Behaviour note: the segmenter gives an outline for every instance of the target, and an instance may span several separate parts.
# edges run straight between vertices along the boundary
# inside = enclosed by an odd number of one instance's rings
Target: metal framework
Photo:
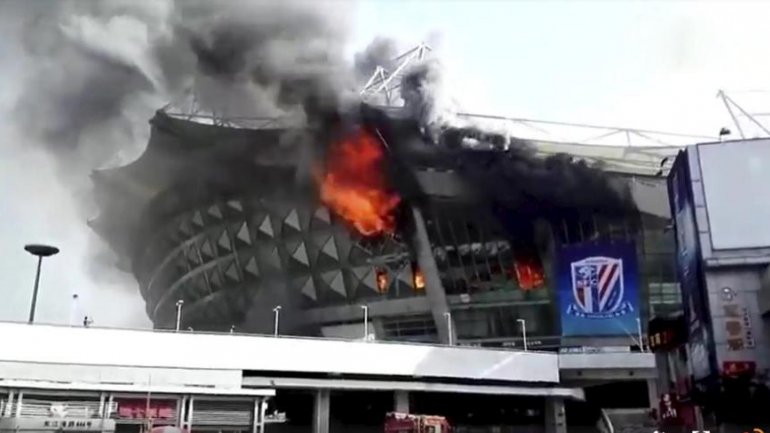
[[[401,84],[400,80],[408,67],[416,63],[425,59],[432,50],[429,46],[424,43],[420,43],[415,47],[400,55],[393,60],[392,64],[397,65],[393,71],[389,71],[381,65],[377,66],[374,72],[360,92],[362,99],[368,102],[376,102],[384,100],[385,106],[392,106],[396,105],[400,106],[403,101],[400,97],[397,92]]]
[[[475,124],[484,124],[496,130],[506,131],[513,136],[529,139],[567,143],[601,145],[647,147],[661,146],[668,147],[679,147],[697,142],[717,140],[717,136],[708,136],[632,128],[540,120],[459,112],[455,115],[461,120],[471,121]],[[390,107],[401,107],[404,101],[397,94],[404,72],[412,65],[423,60],[433,52],[424,42],[420,44],[394,59],[392,63],[398,66],[390,73],[384,66],[378,66],[359,94],[364,101],[381,104]]]
[[[455,112],[455,117],[459,122],[482,127],[516,137],[533,141],[541,152],[546,154],[566,151],[584,159],[607,162],[625,172],[656,173],[661,172],[665,173],[676,152],[683,146],[700,142],[718,141],[725,132],[712,136],[671,132],[634,128],[532,119],[462,112]],[[395,66],[392,71],[381,65],[376,67],[374,72],[360,91],[360,97],[365,102],[385,108],[398,109],[404,105],[398,91],[401,85],[401,80],[410,67],[429,57],[433,51],[427,44],[421,43],[396,57],[390,64]],[[170,116],[196,122],[236,128],[262,129],[271,128],[291,128],[303,125],[300,118],[291,114],[279,117],[255,117],[233,116],[202,109],[193,91],[188,91],[181,102],[168,104],[163,110]],[[750,113],[721,90],[718,95],[723,101],[741,137],[746,138],[749,133],[744,123],[748,123],[762,136],[770,136],[770,124],[762,123],[762,117],[768,117],[770,113]]]
[[[755,111],[751,108],[745,107],[757,105],[763,107],[768,105],[768,96],[770,96],[770,91],[766,90],[732,91],[718,90],[717,97],[721,99],[741,139],[770,137],[770,112]],[[720,136],[728,135],[733,132],[724,128],[720,133]],[[740,95],[742,102],[740,105],[735,99],[736,95]],[[758,100],[751,101],[754,98],[758,98]],[[758,102],[758,104],[752,104],[752,102]]]

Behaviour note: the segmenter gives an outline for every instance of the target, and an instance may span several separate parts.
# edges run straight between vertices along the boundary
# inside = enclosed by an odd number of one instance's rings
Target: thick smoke
[[[494,129],[457,116],[457,108],[447,94],[440,63],[435,58],[415,64],[404,74],[401,87],[401,95],[407,111],[420,123],[423,134],[430,140],[448,151],[459,151],[457,163],[462,173],[474,183],[481,194],[498,203],[504,203],[522,213],[533,213],[575,211],[600,211],[621,212],[631,210],[635,208],[626,184],[614,180],[598,167],[576,159],[570,155],[560,154],[545,157],[536,154],[535,149],[529,142],[512,137],[507,131]],[[470,149],[476,150],[471,152],[462,151]]]
[[[356,54],[354,62],[359,81],[363,81],[368,80],[378,67],[382,67],[387,71],[394,71],[394,61],[398,54],[396,42],[392,39],[383,37],[377,37],[361,52]]]
[[[132,289],[136,287],[132,277],[114,271],[114,260],[84,223],[95,215],[96,208],[92,202],[90,174],[95,169],[124,165],[142,154],[150,131],[147,122],[155,110],[170,101],[183,111],[193,106],[202,114],[247,117],[270,117],[290,115],[301,119],[338,104],[348,95],[347,85],[354,85],[352,68],[343,61],[348,5],[334,2],[317,3],[297,0],[280,2],[187,0],[115,0],[104,2],[85,0],[11,0],[0,3],[0,28],[9,68],[13,70],[13,100],[4,106],[2,131],[5,141],[16,143],[17,152],[40,151],[53,158],[57,178],[74,197],[74,220],[83,221],[81,238],[87,245],[61,245],[72,254],[88,250],[99,254],[83,258],[81,265],[90,269],[93,281],[84,285],[118,282]],[[41,183],[36,200],[49,200],[46,187]],[[24,136],[23,143],[11,137]]]

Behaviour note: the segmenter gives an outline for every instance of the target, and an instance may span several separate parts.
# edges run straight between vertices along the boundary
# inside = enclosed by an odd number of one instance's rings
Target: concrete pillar
[[[11,390],[8,395],[8,400],[4,409],[3,413],[0,413],[1,416],[6,417],[11,417],[12,413],[12,409],[14,404],[14,398],[15,394],[13,390]]]
[[[545,433],[567,433],[566,417],[563,399],[554,397],[547,397],[545,401]]]
[[[329,433],[330,429],[330,390],[326,389],[321,389],[316,391],[314,402],[313,425],[312,433]]]
[[[647,387],[649,402],[649,409],[658,408],[658,400],[660,394],[658,388],[658,383],[657,379],[649,378],[651,379],[647,379]]]
[[[394,391],[394,411],[401,413],[410,413],[410,396],[408,391],[400,391],[396,390],[398,391]]]
[[[425,280],[425,290],[440,342],[445,343],[449,343],[449,332],[445,313],[449,312],[445,289],[443,287],[438,269],[430,244],[424,219],[419,208],[413,205],[412,210],[415,230],[412,239],[413,247],[417,255],[417,262]]]

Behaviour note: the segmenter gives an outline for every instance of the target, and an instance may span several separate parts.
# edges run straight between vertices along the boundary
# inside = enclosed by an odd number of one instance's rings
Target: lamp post
[[[517,320],[521,325],[523,340],[523,347],[524,351],[527,351],[528,349],[527,337],[526,330],[526,320],[524,319],[517,319]]]
[[[446,322],[448,334],[448,345],[452,346],[453,344],[453,334],[452,319],[451,312],[446,312],[445,311],[444,316],[446,318]]]
[[[180,329],[181,319],[181,313],[184,302],[182,299],[181,299],[176,302],[176,318],[175,329],[177,333]]]
[[[274,316],[274,337],[278,337],[279,333],[279,328],[280,312],[282,308],[279,304],[277,306],[273,308]]]
[[[364,316],[363,328],[364,336],[364,341],[368,341],[369,332],[368,329],[368,315],[369,307],[364,305],[359,307],[363,310]]]
[[[36,274],[33,291],[28,323],[32,324],[34,321],[39,285],[40,275],[41,271],[42,259],[59,253],[59,249],[53,246],[38,244],[28,244],[23,248],[29,253],[38,257],[38,261]]]

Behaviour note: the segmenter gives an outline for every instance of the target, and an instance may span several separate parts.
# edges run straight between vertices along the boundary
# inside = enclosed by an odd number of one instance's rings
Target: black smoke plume
[[[419,122],[423,134],[443,151],[454,155],[456,166],[462,175],[474,185],[479,193],[494,204],[513,209],[518,213],[531,215],[602,212],[607,213],[632,212],[635,208],[627,184],[610,176],[598,166],[565,154],[543,156],[537,154],[534,145],[526,140],[518,139],[503,131],[497,131],[455,116],[456,109],[447,97],[440,64],[435,59],[417,63],[404,74],[401,86],[401,95],[407,111]]]

